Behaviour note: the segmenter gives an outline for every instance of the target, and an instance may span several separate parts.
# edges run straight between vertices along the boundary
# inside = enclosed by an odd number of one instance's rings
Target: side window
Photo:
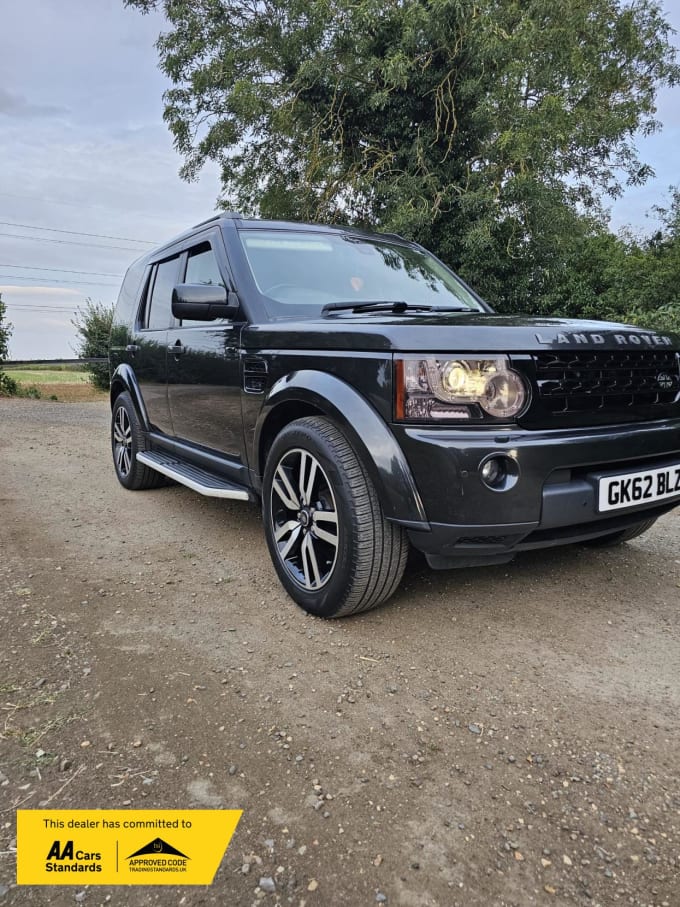
[[[169,328],[173,322],[173,318],[171,310],[172,292],[178,277],[179,258],[176,257],[159,263],[156,267],[151,294],[148,304],[147,311],[146,326],[148,330],[164,330]]]
[[[218,285],[225,286],[225,282],[220,273],[216,257],[214,252],[209,244],[205,243],[189,251],[184,282],[190,284]],[[211,322],[187,319],[182,319],[182,326],[199,326],[204,327],[209,326]]]
[[[194,284],[219,285],[226,286],[220,272],[215,255],[211,247],[206,244],[189,251],[185,279],[185,283]]]

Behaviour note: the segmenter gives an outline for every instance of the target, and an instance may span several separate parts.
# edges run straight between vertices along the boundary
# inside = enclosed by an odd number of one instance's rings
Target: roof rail
[[[223,211],[193,226],[191,229],[195,229],[202,226],[219,220],[223,218],[227,218],[242,219],[243,215],[241,213],[233,211]]]

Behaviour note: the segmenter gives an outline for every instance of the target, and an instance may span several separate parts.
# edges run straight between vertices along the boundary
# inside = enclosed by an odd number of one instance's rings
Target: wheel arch
[[[337,377],[315,370],[300,370],[280,379],[272,387],[262,408],[255,427],[254,454],[257,476],[263,476],[267,454],[275,437],[283,427],[296,419],[311,415],[325,416],[333,420],[343,431],[356,451],[378,491],[385,516],[413,528],[428,528],[426,514],[414,478],[404,454],[386,423],[371,405],[351,386]]]
[[[148,417],[141,392],[133,370],[128,364],[121,364],[116,369],[111,378],[110,397],[110,401],[112,409],[116,399],[122,392],[126,391],[129,393],[141,424],[144,430],[149,430],[149,422]]]

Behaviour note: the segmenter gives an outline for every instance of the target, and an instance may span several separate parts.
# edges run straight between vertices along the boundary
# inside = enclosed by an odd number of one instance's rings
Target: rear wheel
[[[165,483],[162,475],[137,461],[137,453],[144,449],[144,435],[133,402],[128,392],[122,392],[115,400],[112,411],[111,436],[112,452],[117,478],[124,487],[131,490],[140,490],[158,487]]]
[[[408,543],[403,529],[385,519],[375,488],[353,448],[337,426],[325,417],[307,417],[291,423],[276,438],[269,453],[264,476],[263,505],[266,538],[275,568],[288,594],[307,612],[327,618],[344,616],[367,610],[383,602],[395,591],[402,577],[408,553]]]
[[[585,541],[584,544],[590,547],[610,547],[627,542],[641,535],[650,529],[656,522],[656,518],[650,518],[626,529]]]

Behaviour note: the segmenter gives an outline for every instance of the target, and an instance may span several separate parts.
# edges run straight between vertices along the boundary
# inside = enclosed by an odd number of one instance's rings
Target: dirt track
[[[107,405],[0,400],[0,904],[225,905],[462,905],[680,905],[680,513],[666,517],[648,535],[617,550],[573,548],[521,557],[510,566],[435,574],[414,563],[390,605],[356,619],[328,623],[306,617],[283,594],[267,556],[257,508],[203,499],[181,486],[134,494],[119,487],[109,460]],[[14,888],[15,806],[37,807],[46,800],[54,808],[239,807],[244,816],[211,888]],[[259,878],[273,878],[277,893],[262,893]]]

